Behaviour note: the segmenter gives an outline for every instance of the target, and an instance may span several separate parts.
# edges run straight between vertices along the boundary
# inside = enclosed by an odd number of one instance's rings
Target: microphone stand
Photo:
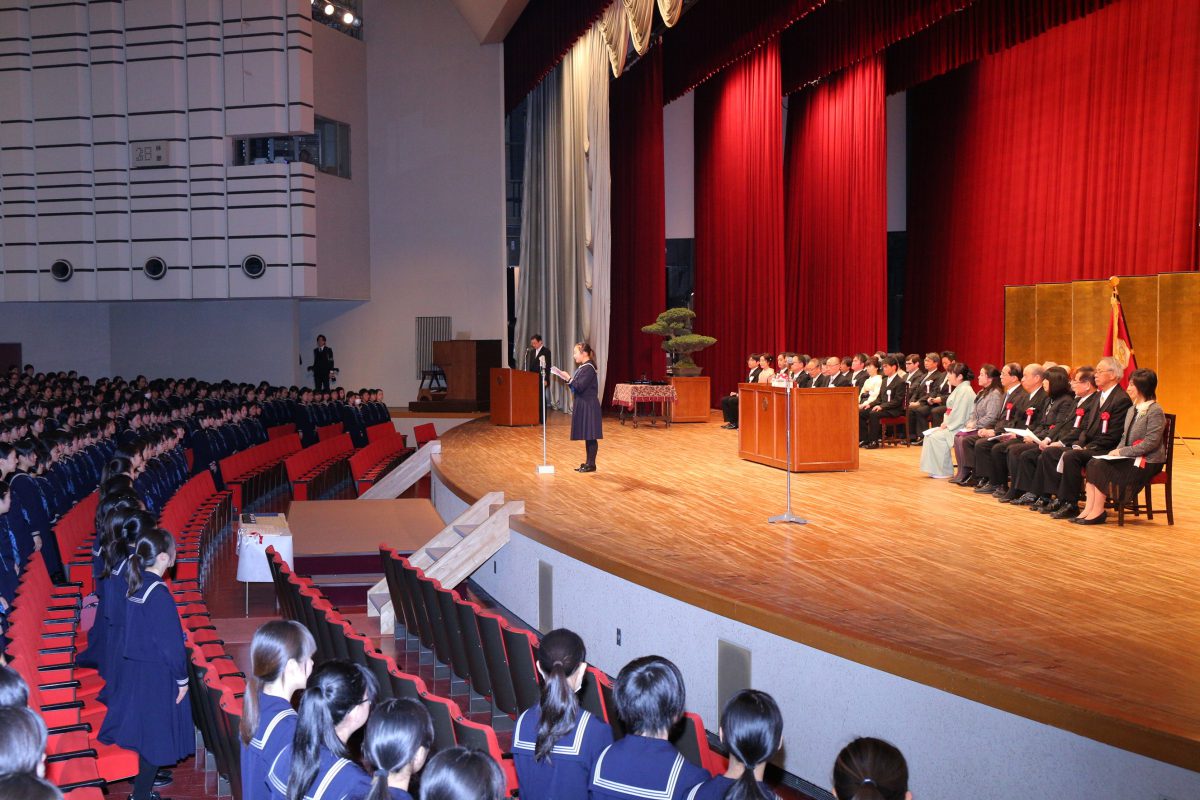
[[[542,464],[538,465],[536,471],[538,475],[555,474],[555,467],[548,462],[547,443],[547,435],[549,414],[546,405],[546,386],[548,379],[545,369],[539,365],[539,378],[543,441],[543,455]]]
[[[792,442],[791,429],[792,409],[791,398],[793,383],[789,375],[787,382],[785,394],[786,408],[785,434],[786,438],[786,462],[785,466],[786,480],[786,510],[784,514],[770,517],[767,521],[772,524],[780,523],[807,524],[807,520],[792,514],[792,498],[791,483],[792,479],[791,460]]]

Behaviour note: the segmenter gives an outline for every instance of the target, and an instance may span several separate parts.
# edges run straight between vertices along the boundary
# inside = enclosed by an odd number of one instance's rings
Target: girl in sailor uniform
[[[657,656],[646,656],[630,662],[619,673],[614,689],[614,699],[628,734],[600,753],[589,786],[592,800],[626,800],[630,799],[683,800],[693,787],[707,780],[710,776],[706,770],[687,761],[668,739],[669,733],[682,717],[686,703],[684,682],[678,668],[670,660]]]
[[[440,751],[432,757],[421,777],[420,800],[503,800],[505,796],[505,779],[497,762],[486,752],[456,746]]]
[[[187,655],[177,607],[163,576],[174,563],[175,549],[172,534],[157,527],[141,532],[127,561],[125,624],[120,638],[122,657],[115,676],[100,740],[138,753],[139,767],[130,800],[151,800],[153,783],[160,767],[171,766],[194,753],[195,730],[187,695],[188,687]]]
[[[524,711],[516,722],[512,750],[521,796],[525,800],[550,800],[586,797],[591,773],[601,752],[614,741],[611,727],[580,707],[576,694],[581,686],[587,669],[585,645],[578,635],[566,629],[556,629],[543,638],[538,653],[538,668],[544,680],[540,704]]]
[[[312,658],[317,646],[310,632],[296,621],[272,620],[259,627],[252,640],[250,677],[243,702],[240,731],[242,741],[241,760],[242,800],[266,800],[270,795],[267,785],[267,771],[279,753],[293,742],[298,717],[292,706],[291,699],[295,693],[304,689],[313,667]]]
[[[127,597],[131,568],[129,559],[132,548],[142,536],[156,527],[156,519],[143,509],[139,502],[133,510],[114,513],[110,519],[107,532],[102,535],[104,566],[96,583],[97,611],[93,627],[89,633],[89,656],[97,663],[97,670],[106,683],[96,699],[108,704],[119,677],[123,656],[123,640],[127,619]],[[93,654],[93,637],[96,642]]]
[[[347,661],[331,660],[322,664],[313,671],[300,702],[295,733],[291,745],[283,748],[272,763],[268,773],[269,796],[275,800],[360,800],[370,789],[370,778],[358,764],[348,758],[346,743],[365,723],[377,690],[375,679],[364,667]]]
[[[756,690],[743,690],[727,702],[721,716],[720,735],[729,751],[729,767],[723,775],[715,776],[691,790],[687,800],[776,800],[776,796],[763,781],[766,764],[782,745],[782,717],[778,706],[770,695]]]
[[[586,342],[580,342],[573,347],[573,358],[578,367],[572,376],[554,367],[554,374],[567,381],[574,396],[572,415],[571,440],[575,441],[584,440],[586,461],[575,471],[582,472],[595,472],[598,440],[603,438],[602,423],[602,412],[598,396],[598,374],[591,345]]]
[[[833,768],[833,782],[834,796],[840,800],[912,800],[912,794],[908,787],[908,769],[903,753],[893,745],[883,740],[869,737],[862,737],[850,742],[838,755]]]
[[[434,741],[434,732],[431,717],[423,705],[414,699],[387,699],[373,709],[367,723],[363,751],[364,758],[372,772],[371,787],[364,800],[414,800],[409,790],[413,777],[423,768]]]
[[[106,554],[115,528],[122,527],[134,511],[142,510],[140,502],[131,490],[127,493],[117,493],[106,496],[98,503],[95,526],[97,543],[92,552],[93,593],[96,597],[96,613],[92,627],[88,632],[86,649],[78,654],[76,661],[80,665],[99,669],[106,656],[108,637],[108,625],[104,620],[100,594],[108,588],[105,582],[109,575],[106,562]],[[107,603],[120,605],[123,600],[123,594]],[[123,562],[129,553],[121,552],[119,560]],[[153,527],[152,519],[148,527]]]

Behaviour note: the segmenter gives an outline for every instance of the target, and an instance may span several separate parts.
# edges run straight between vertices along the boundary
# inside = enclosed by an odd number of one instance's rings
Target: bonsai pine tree
[[[699,369],[692,358],[692,354],[712,345],[716,342],[715,338],[694,333],[690,330],[696,314],[690,309],[681,307],[669,309],[659,314],[655,322],[642,328],[643,332],[664,337],[662,349],[671,354],[675,368]]]

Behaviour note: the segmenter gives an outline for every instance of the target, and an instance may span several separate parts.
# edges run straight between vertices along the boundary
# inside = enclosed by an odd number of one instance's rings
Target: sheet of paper
[[[1107,461],[1126,460],[1133,458],[1129,456],[1110,455],[1106,454],[1104,455],[1099,455],[1092,457],[1096,460],[1105,460]]]

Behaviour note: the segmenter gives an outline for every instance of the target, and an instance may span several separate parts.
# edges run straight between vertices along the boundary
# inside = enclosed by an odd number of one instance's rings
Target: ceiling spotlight
[[[342,18],[344,24],[348,25],[352,25],[355,21],[355,17],[353,13],[346,11]]]
[[[336,9],[332,3],[327,3],[324,7],[324,13],[328,16],[332,16],[335,12]]]

